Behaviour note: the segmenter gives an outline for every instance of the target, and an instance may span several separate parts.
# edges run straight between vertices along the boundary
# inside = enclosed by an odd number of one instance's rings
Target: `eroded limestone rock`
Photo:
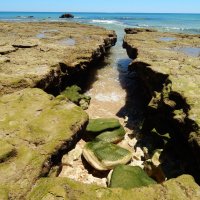
[[[26,89],[7,95],[5,95],[0,98],[0,108],[1,112],[0,121],[0,143],[1,147],[0,154],[1,159],[0,168],[0,188],[4,188],[6,189],[10,199],[24,199],[26,195],[31,189],[37,180],[38,179],[49,171],[52,164],[51,161],[51,156],[54,155],[59,154],[59,150],[70,147],[76,139],[88,120],[88,116],[81,108],[70,102],[65,100],[59,100],[39,89]]]
[[[163,147],[168,148],[165,152],[164,158],[168,161],[169,157],[173,158],[175,164],[177,159],[180,163],[175,168],[181,168],[182,173],[190,173],[194,175],[197,180],[199,180],[200,164],[199,154],[200,152],[200,109],[199,105],[200,97],[199,93],[200,83],[199,70],[200,63],[199,54],[193,53],[192,55],[193,50],[198,53],[199,49],[200,41],[199,35],[191,35],[175,33],[165,33],[152,31],[148,31],[141,29],[133,29],[133,32],[129,29],[125,37],[123,46],[127,49],[127,52],[130,58],[135,59],[129,67],[130,70],[136,72],[146,88],[146,98],[150,100],[146,110],[146,117],[141,131],[147,135],[149,134],[155,133],[154,129],[163,141],[163,146],[161,143],[152,148],[152,150]],[[176,169],[174,173],[170,174],[170,176],[177,176]]]
[[[113,31],[109,31],[103,28],[75,23],[60,22],[56,23],[52,22],[26,23],[27,22],[13,23],[0,22],[1,29],[0,34],[0,95],[10,93],[29,87],[38,87],[44,89],[45,91],[56,90],[58,94],[65,86],[64,83],[67,79],[77,77],[79,73],[87,69],[89,65],[90,65],[103,57],[107,49],[114,45],[116,41],[116,35]],[[75,41],[74,45],[67,41],[71,40]],[[7,57],[2,58],[3,54]]]
[[[72,199],[77,200],[84,199],[88,200],[95,199],[101,199],[112,200],[121,199],[132,200],[134,197],[134,200],[148,200],[153,199],[160,200],[158,199],[173,200],[197,200],[200,198],[199,187],[194,181],[192,177],[188,175],[184,175],[175,179],[169,180],[162,184],[154,184],[147,187],[129,189],[111,188],[100,187],[95,185],[88,185],[73,181],[66,178],[42,178],[38,181],[33,189],[26,199],[33,200],[50,199],[50,197],[53,199],[58,199],[58,197],[62,199]]]

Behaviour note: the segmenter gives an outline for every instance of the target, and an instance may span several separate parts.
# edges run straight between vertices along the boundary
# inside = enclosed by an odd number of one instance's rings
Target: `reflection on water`
[[[35,36],[40,39],[47,37],[45,35],[45,34],[46,33],[40,33]]]
[[[158,39],[161,41],[168,42],[173,41],[177,40],[175,39],[177,38],[169,37],[163,37]]]
[[[54,29],[50,30],[44,30],[40,33],[36,35],[37,38],[42,39],[48,37],[47,34],[59,32],[58,30]]]
[[[196,57],[200,57],[200,47],[175,47],[173,50],[181,52],[186,54],[190,56]]]
[[[70,46],[74,46],[76,43],[77,42],[73,39],[71,38],[67,38],[69,39],[66,39],[59,41],[59,44],[64,45]]]

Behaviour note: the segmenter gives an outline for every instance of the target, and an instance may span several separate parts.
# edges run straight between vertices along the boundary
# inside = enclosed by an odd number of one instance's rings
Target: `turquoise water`
[[[163,31],[182,32],[189,33],[200,34],[200,14],[172,14],[138,13],[71,13],[76,17],[73,19],[59,19],[59,16],[64,13],[54,12],[56,13],[48,12],[0,12],[0,21],[59,21],[73,21],[77,22],[93,24],[102,26],[106,27],[110,29],[118,29],[126,27],[149,27],[158,29]]]

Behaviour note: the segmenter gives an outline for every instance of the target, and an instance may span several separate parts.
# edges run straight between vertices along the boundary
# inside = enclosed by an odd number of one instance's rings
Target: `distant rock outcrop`
[[[67,13],[63,14],[58,18],[74,18],[74,15]]]

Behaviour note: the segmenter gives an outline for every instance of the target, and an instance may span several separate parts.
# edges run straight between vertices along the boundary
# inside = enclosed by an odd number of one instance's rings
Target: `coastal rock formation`
[[[107,188],[101,187],[94,185],[88,185],[73,181],[66,178],[41,178],[36,184],[32,191],[28,196],[27,199],[31,200],[52,199],[72,199],[77,200],[84,199],[88,200],[93,199],[101,199],[112,200],[121,199],[132,200],[134,197],[134,200],[148,200],[152,199],[177,200],[198,200],[200,197],[199,191],[199,187],[194,181],[192,177],[187,175],[182,176],[168,181],[161,185],[160,184],[156,184],[146,187],[138,188],[134,188],[130,190],[118,188]]]
[[[37,87],[49,92],[58,94],[61,91],[67,86],[66,82],[75,77],[77,77],[90,66],[94,65],[106,52],[106,49],[114,45],[116,41],[116,35],[113,31],[109,31],[99,27],[92,26],[74,23],[61,22],[57,23],[39,22],[41,23],[12,23],[0,22],[0,95],[10,93],[29,87]]]
[[[62,14],[59,18],[74,18],[74,15],[73,15],[69,13],[64,13],[66,14]]]
[[[200,108],[199,104],[200,100],[199,90],[200,86],[200,56],[200,39],[199,35],[191,35],[171,33],[163,33],[155,31],[148,31],[141,29],[128,29],[125,37],[123,46],[127,49],[127,52],[130,58],[135,59],[129,66],[129,70],[136,72],[143,83],[146,93],[146,98],[149,103],[146,109],[145,118],[142,129],[142,134],[150,136],[153,131],[163,140],[162,148],[165,150],[160,154],[163,162],[162,165],[165,169],[168,168],[168,177],[175,177],[180,174],[187,173],[191,174],[195,177],[196,181],[200,182],[199,176],[200,170],[200,129]],[[168,160],[170,156],[173,160]],[[169,170],[173,164],[173,169]],[[176,170],[181,168],[181,171]]]
[[[26,194],[29,192],[37,180],[48,173],[54,161],[55,156],[59,157],[60,152],[72,147],[79,137],[82,130],[83,130],[88,119],[87,115],[81,108],[70,102],[65,100],[61,100],[50,95],[39,89],[28,88],[11,94],[5,95],[0,98],[0,108],[1,112],[0,121],[0,183],[0,199],[6,199],[6,195],[10,199],[25,199]]]

